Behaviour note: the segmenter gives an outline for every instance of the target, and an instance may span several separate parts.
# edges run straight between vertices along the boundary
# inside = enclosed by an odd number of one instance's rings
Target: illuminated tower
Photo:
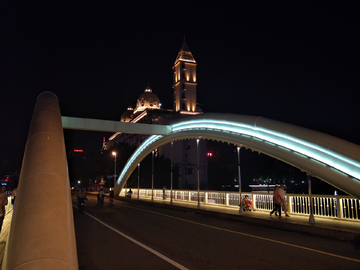
[[[174,75],[173,78],[174,107],[174,111],[179,111],[183,113],[190,112],[196,112],[196,84],[197,86],[196,77],[196,62],[192,54],[189,49],[184,40],[184,41],[175,61],[173,68]]]

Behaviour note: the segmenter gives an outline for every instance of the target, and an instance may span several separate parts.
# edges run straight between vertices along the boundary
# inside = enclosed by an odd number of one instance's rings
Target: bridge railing
[[[313,212],[314,216],[336,219],[342,219],[356,221],[360,221],[360,200],[356,198],[348,196],[316,195],[312,195],[313,207]],[[214,205],[234,208],[238,208],[240,203],[240,196],[238,192],[216,191],[205,191],[203,190],[199,192],[200,199],[200,203],[207,205]],[[303,215],[309,216],[310,212],[310,199],[309,195],[301,194],[292,194],[286,193],[286,199],[290,214]],[[273,208],[273,195],[270,193],[253,193],[245,192],[241,194],[243,199],[247,194],[252,202],[253,200],[254,208],[259,211],[271,211]],[[172,197],[174,201],[196,203],[198,202],[198,192],[193,190],[173,190]],[[152,198],[152,189],[140,189],[139,198]],[[163,199],[163,189],[154,189],[154,199]],[[138,192],[138,188],[133,188],[133,198],[137,198]],[[166,198],[170,200],[171,190],[165,190]],[[130,189],[122,189],[120,196],[125,196],[125,193]]]

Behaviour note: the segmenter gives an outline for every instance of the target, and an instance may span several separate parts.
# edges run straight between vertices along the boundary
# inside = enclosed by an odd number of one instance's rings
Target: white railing
[[[314,216],[329,218],[351,220],[360,222],[360,200],[353,197],[347,196],[315,195],[312,195],[313,205],[313,212]],[[237,208],[240,204],[239,193],[235,192],[217,191],[205,191],[203,190],[199,192],[201,204],[221,206]],[[286,198],[290,214],[303,215],[310,215],[310,199],[308,195],[286,194]],[[253,203],[255,209],[261,211],[271,211],[273,208],[273,195],[270,193],[242,193],[242,199],[247,194]],[[193,190],[173,190],[173,201],[198,203],[198,192]],[[140,198],[152,198],[152,189],[140,189]],[[163,190],[159,189],[154,189],[154,199],[163,199]],[[137,198],[138,188],[133,188],[133,198]],[[166,190],[166,198],[170,200],[171,190]],[[120,196],[125,196],[125,193],[130,189],[122,189]]]

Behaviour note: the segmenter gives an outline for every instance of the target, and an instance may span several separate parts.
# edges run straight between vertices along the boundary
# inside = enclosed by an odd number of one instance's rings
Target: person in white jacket
[[[285,198],[284,185],[285,184],[281,184],[280,187],[280,189],[278,189],[278,192],[281,199],[281,206],[282,208],[285,213],[286,217],[291,217],[288,214],[288,210]]]

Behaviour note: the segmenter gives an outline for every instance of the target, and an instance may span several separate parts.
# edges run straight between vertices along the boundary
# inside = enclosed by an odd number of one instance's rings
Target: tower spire
[[[197,86],[196,77],[196,62],[185,41],[185,35],[184,40],[182,44],[181,48],[178,54],[173,67],[174,73],[173,89],[174,93],[174,110],[182,112],[196,112],[196,84]]]

